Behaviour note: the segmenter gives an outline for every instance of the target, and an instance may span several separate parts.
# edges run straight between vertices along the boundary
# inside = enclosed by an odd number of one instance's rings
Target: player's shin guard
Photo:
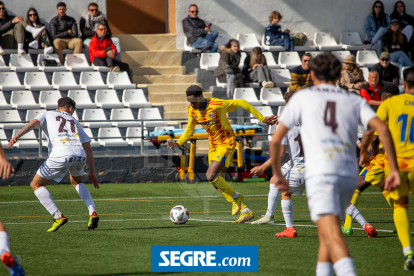
[[[393,214],[395,226],[397,231],[398,237],[400,241],[403,248],[406,248],[407,246],[411,246],[411,233],[410,235],[411,228],[409,219],[408,214],[408,204],[406,205],[400,205],[396,203],[394,203],[394,214]]]
[[[37,197],[41,203],[48,211],[51,215],[55,216],[55,219],[59,219],[61,214],[59,210],[54,202],[52,197],[50,193],[46,188],[47,187],[41,187],[34,191],[34,192]]]
[[[355,191],[351,200],[351,204],[352,204],[357,207],[359,203],[360,199],[361,193],[359,190],[355,190]],[[352,217],[347,214],[346,217],[344,225],[344,228],[348,228],[351,227],[352,221]]]
[[[390,206],[393,207],[393,200],[392,200],[389,192],[385,190],[382,192],[384,197]]]
[[[82,200],[84,201],[89,210],[89,215],[91,215],[96,211],[95,208],[94,202],[91,196],[89,191],[86,186],[82,183],[79,183],[75,188],[77,191]]]
[[[275,184],[270,183],[269,189],[268,200],[268,205],[266,215],[271,217],[274,216],[275,211],[277,204],[280,192],[276,187]]]
[[[223,190],[218,189],[218,190],[229,203],[233,203],[233,198],[229,195],[222,191]]]
[[[221,176],[217,177],[217,178],[210,182],[212,185],[216,187],[216,189],[220,189],[223,192],[231,197],[235,192],[235,191]],[[225,195],[226,199],[228,198]]]

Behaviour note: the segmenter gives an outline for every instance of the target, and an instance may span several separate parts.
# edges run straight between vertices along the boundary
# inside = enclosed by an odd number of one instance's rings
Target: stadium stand
[[[359,50],[358,52],[357,50],[356,61],[358,66],[362,66],[370,68],[374,66],[375,64],[379,63],[379,59],[377,55],[376,51],[372,50]]]
[[[12,106],[9,104],[8,104],[6,100],[3,92],[0,92],[0,110],[3,110],[12,109]]]
[[[0,72],[0,90],[3,91],[22,90],[26,89],[25,88],[20,82],[18,76],[16,72]]]
[[[262,47],[259,43],[258,41],[255,33],[248,33],[244,34],[237,34],[237,39],[240,43],[240,50],[243,51],[249,52],[255,47]]]
[[[44,72],[26,72],[25,76],[24,77],[24,84],[25,88],[32,91],[36,91],[53,89],[53,87],[48,81],[46,76]]]
[[[122,137],[119,128],[115,127],[111,128],[100,128],[98,134],[98,141],[102,146],[107,147],[120,147],[127,146],[128,142],[122,139]],[[111,137],[113,138],[105,139],[101,139],[104,138],[108,138],[106,137]]]
[[[59,90],[42,90],[39,95],[39,103],[41,107],[41,108],[50,109],[57,109],[57,106],[58,108],[57,102],[62,96]]]
[[[363,50],[371,47],[366,44],[363,44],[359,34],[358,32],[341,32],[340,36],[339,43],[345,51],[346,50]]]
[[[53,75],[52,80],[52,84],[54,89],[62,90],[81,89],[81,85],[77,84],[77,83],[72,72],[54,72]]]
[[[262,88],[260,92],[260,100],[264,105],[273,106],[281,106],[285,105],[285,102],[283,98],[283,95],[280,88],[279,87],[275,87],[273,88]]]
[[[141,146],[142,140],[141,135],[142,137],[142,128],[140,127],[128,127],[126,133],[126,140],[129,145],[134,146]],[[143,133],[144,136],[148,134],[148,131],[145,127]],[[146,146],[150,146],[152,145],[151,143],[147,141],[148,142],[144,142],[145,147]]]
[[[104,89],[102,90],[97,90],[95,96],[95,103],[97,107],[104,108],[120,108],[124,107],[124,104],[120,102],[117,94],[115,90],[111,89]]]
[[[301,65],[302,63],[300,58],[298,52],[283,52],[279,53],[278,63],[282,68],[293,69],[293,68]]]
[[[68,93],[68,97],[72,98],[76,103],[78,109],[85,109],[96,108],[96,104],[92,102],[92,101],[89,95],[88,91],[84,90],[69,90]]]
[[[263,103],[260,101],[258,99],[253,88],[235,88],[234,92],[233,99],[243,99],[245,100],[254,106],[262,105]]]
[[[272,79],[276,86],[279,87],[287,87],[290,85],[291,77],[290,71],[287,69],[272,69],[271,72]]]
[[[38,71],[39,71],[38,67],[35,67],[32,60],[30,55],[26,55],[12,54],[10,56],[9,68],[10,66],[11,71],[19,72]]]
[[[91,138],[91,143],[90,141],[91,147],[100,147],[100,143],[94,138],[93,138],[94,136],[90,128],[84,128],[85,133]]]
[[[220,53],[202,53],[200,59],[200,68],[209,71],[214,71],[215,68],[217,68],[220,58]]]
[[[107,83],[111,89],[135,89],[136,85],[131,83],[127,72],[109,72],[107,75]]]
[[[37,138],[35,133],[34,131],[30,131],[21,139],[16,143],[13,146],[17,148],[38,148],[39,146],[39,142],[36,140],[35,139]],[[21,129],[17,128],[19,129],[13,129],[13,132],[12,137],[14,137]],[[27,139],[32,139],[30,140],[25,140]]]
[[[151,107],[151,103],[147,101],[147,100],[142,89],[125,89],[123,92],[122,99],[122,103],[123,103],[125,107],[132,108],[134,108]]]
[[[112,126],[115,127],[137,127],[141,125],[141,123],[135,120],[135,119],[131,110],[132,109],[127,108],[123,108],[115,109],[115,108],[111,110],[110,120],[116,122],[112,122]],[[126,120],[124,121],[119,121],[121,120]]]
[[[7,129],[22,128],[24,125],[25,124],[18,121],[21,121],[21,118],[18,111],[16,110],[1,110],[0,113],[0,128]]]
[[[37,60],[37,64],[40,71],[49,72],[66,71],[66,68],[62,66],[61,66],[59,58],[57,55],[58,54],[39,54]],[[48,60],[52,61],[54,60],[57,64],[59,66],[44,66],[42,62],[44,60]]]
[[[80,82],[79,80],[82,89],[92,90],[103,89],[107,89],[110,87],[106,84],[105,84],[103,80],[100,72],[81,72],[80,77]]]
[[[351,54],[350,51],[344,50],[346,51],[332,51],[331,53],[335,56],[342,62],[342,60],[344,60],[346,56]]]
[[[93,71],[93,67],[89,65],[85,55],[83,54],[67,54],[65,60],[65,66],[67,70],[72,72],[76,72]]]
[[[37,104],[31,91],[28,91],[19,90],[15,91],[12,91],[11,96],[10,102],[12,106],[13,109],[36,109],[40,108],[40,104]]]
[[[342,46],[337,43],[332,33],[316,32],[315,31],[314,38],[314,43],[318,48],[321,51],[330,51],[341,50]]]
[[[272,51],[277,52],[285,51],[285,47],[283,46],[271,46],[265,45],[265,36],[263,33],[261,41],[263,49],[269,51],[274,52]]]
[[[4,60],[3,56],[0,56],[0,72],[9,72],[11,70],[9,66],[6,65]]]
[[[100,128],[111,127],[112,123],[108,121],[105,115],[105,113],[103,109],[85,109],[84,108],[82,118],[84,127],[95,128]]]
[[[162,126],[166,126],[167,122],[166,121],[162,121],[162,117],[158,108],[140,108],[138,114],[138,120],[144,120],[145,122],[144,121],[144,126],[149,127]],[[153,120],[160,120],[158,121],[151,121]],[[146,120],[152,120],[150,121],[145,121]]]
[[[270,52],[263,52],[264,57],[266,58],[266,62],[269,69],[280,69],[283,67],[279,64],[277,64],[272,53]],[[277,47],[279,47],[278,45]]]
[[[257,106],[255,107],[263,116],[267,117],[273,115],[273,112],[270,106]],[[251,123],[256,124],[265,125],[265,124],[261,122],[257,119],[253,117],[250,121]]]

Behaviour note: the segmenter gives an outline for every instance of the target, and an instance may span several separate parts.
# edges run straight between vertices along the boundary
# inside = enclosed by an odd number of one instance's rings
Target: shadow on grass
[[[194,225],[178,226],[171,225],[173,226],[155,227],[137,227],[125,228],[105,229],[97,229],[96,231],[102,232],[103,231],[112,231],[131,230],[148,230],[167,229],[178,229],[182,230],[184,228],[188,228],[209,227],[220,226],[218,225]],[[74,230],[74,232],[86,232],[91,230]]]

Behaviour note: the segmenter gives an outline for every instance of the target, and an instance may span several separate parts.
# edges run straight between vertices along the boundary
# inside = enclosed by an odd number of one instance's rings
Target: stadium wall
[[[374,0],[348,0],[344,1],[330,0],[260,0],[256,1],[248,0],[211,0],[207,1],[199,0],[177,0],[176,5],[176,15],[177,49],[183,50],[184,35],[181,21],[188,15],[188,9],[189,5],[194,3],[198,5],[199,9],[199,17],[205,21],[213,23],[212,29],[218,31],[222,38],[219,37],[217,42],[223,44],[227,42],[232,37],[236,38],[238,33],[255,33],[259,41],[261,41],[261,37],[268,22],[268,18],[272,10],[278,10],[283,16],[281,23],[282,29],[289,29],[293,32],[302,32],[307,33],[308,37],[313,41],[313,34],[317,31],[332,32],[335,36],[338,43],[339,41],[339,34],[344,31],[358,31],[361,36],[361,40],[365,38],[364,21],[366,17],[371,11]],[[396,0],[383,0],[386,13],[391,14],[393,10]],[[410,5],[410,1],[405,1],[408,14],[414,15],[414,5]]]

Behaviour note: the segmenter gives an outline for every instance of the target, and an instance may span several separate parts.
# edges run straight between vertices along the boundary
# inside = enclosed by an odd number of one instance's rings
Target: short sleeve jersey
[[[85,152],[81,144],[83,143],[92,141],[85,132],[79,122],[68,113],[61,111],[47,111],[34,118],[40,122],[40,126],[48,140],[49,157],[76,156],[85,156]]]
[[[287,128],[291,129],[300,122],[301,126],[300,132],[304,150],[306,170],[305,179],[317,175],[323,175],[330,174],[344,176],[357,175],[358,169],[356,154],[356,145],[358,124],[360,121],[365,128],[370,120],[377,115],[374,112],[364,99],[343,89],[327,84],[322,84],[301,91],[293,96],[290,100],[279,119]]]
[[[285,136],[282,141],[282,145],[287,145],[289,148],[290,157],[292,162],[296,160],[300,160],[303,159],[304,155],[301,138],[300,131],[300,124],[297,124],[291,129],[289,131]]]

